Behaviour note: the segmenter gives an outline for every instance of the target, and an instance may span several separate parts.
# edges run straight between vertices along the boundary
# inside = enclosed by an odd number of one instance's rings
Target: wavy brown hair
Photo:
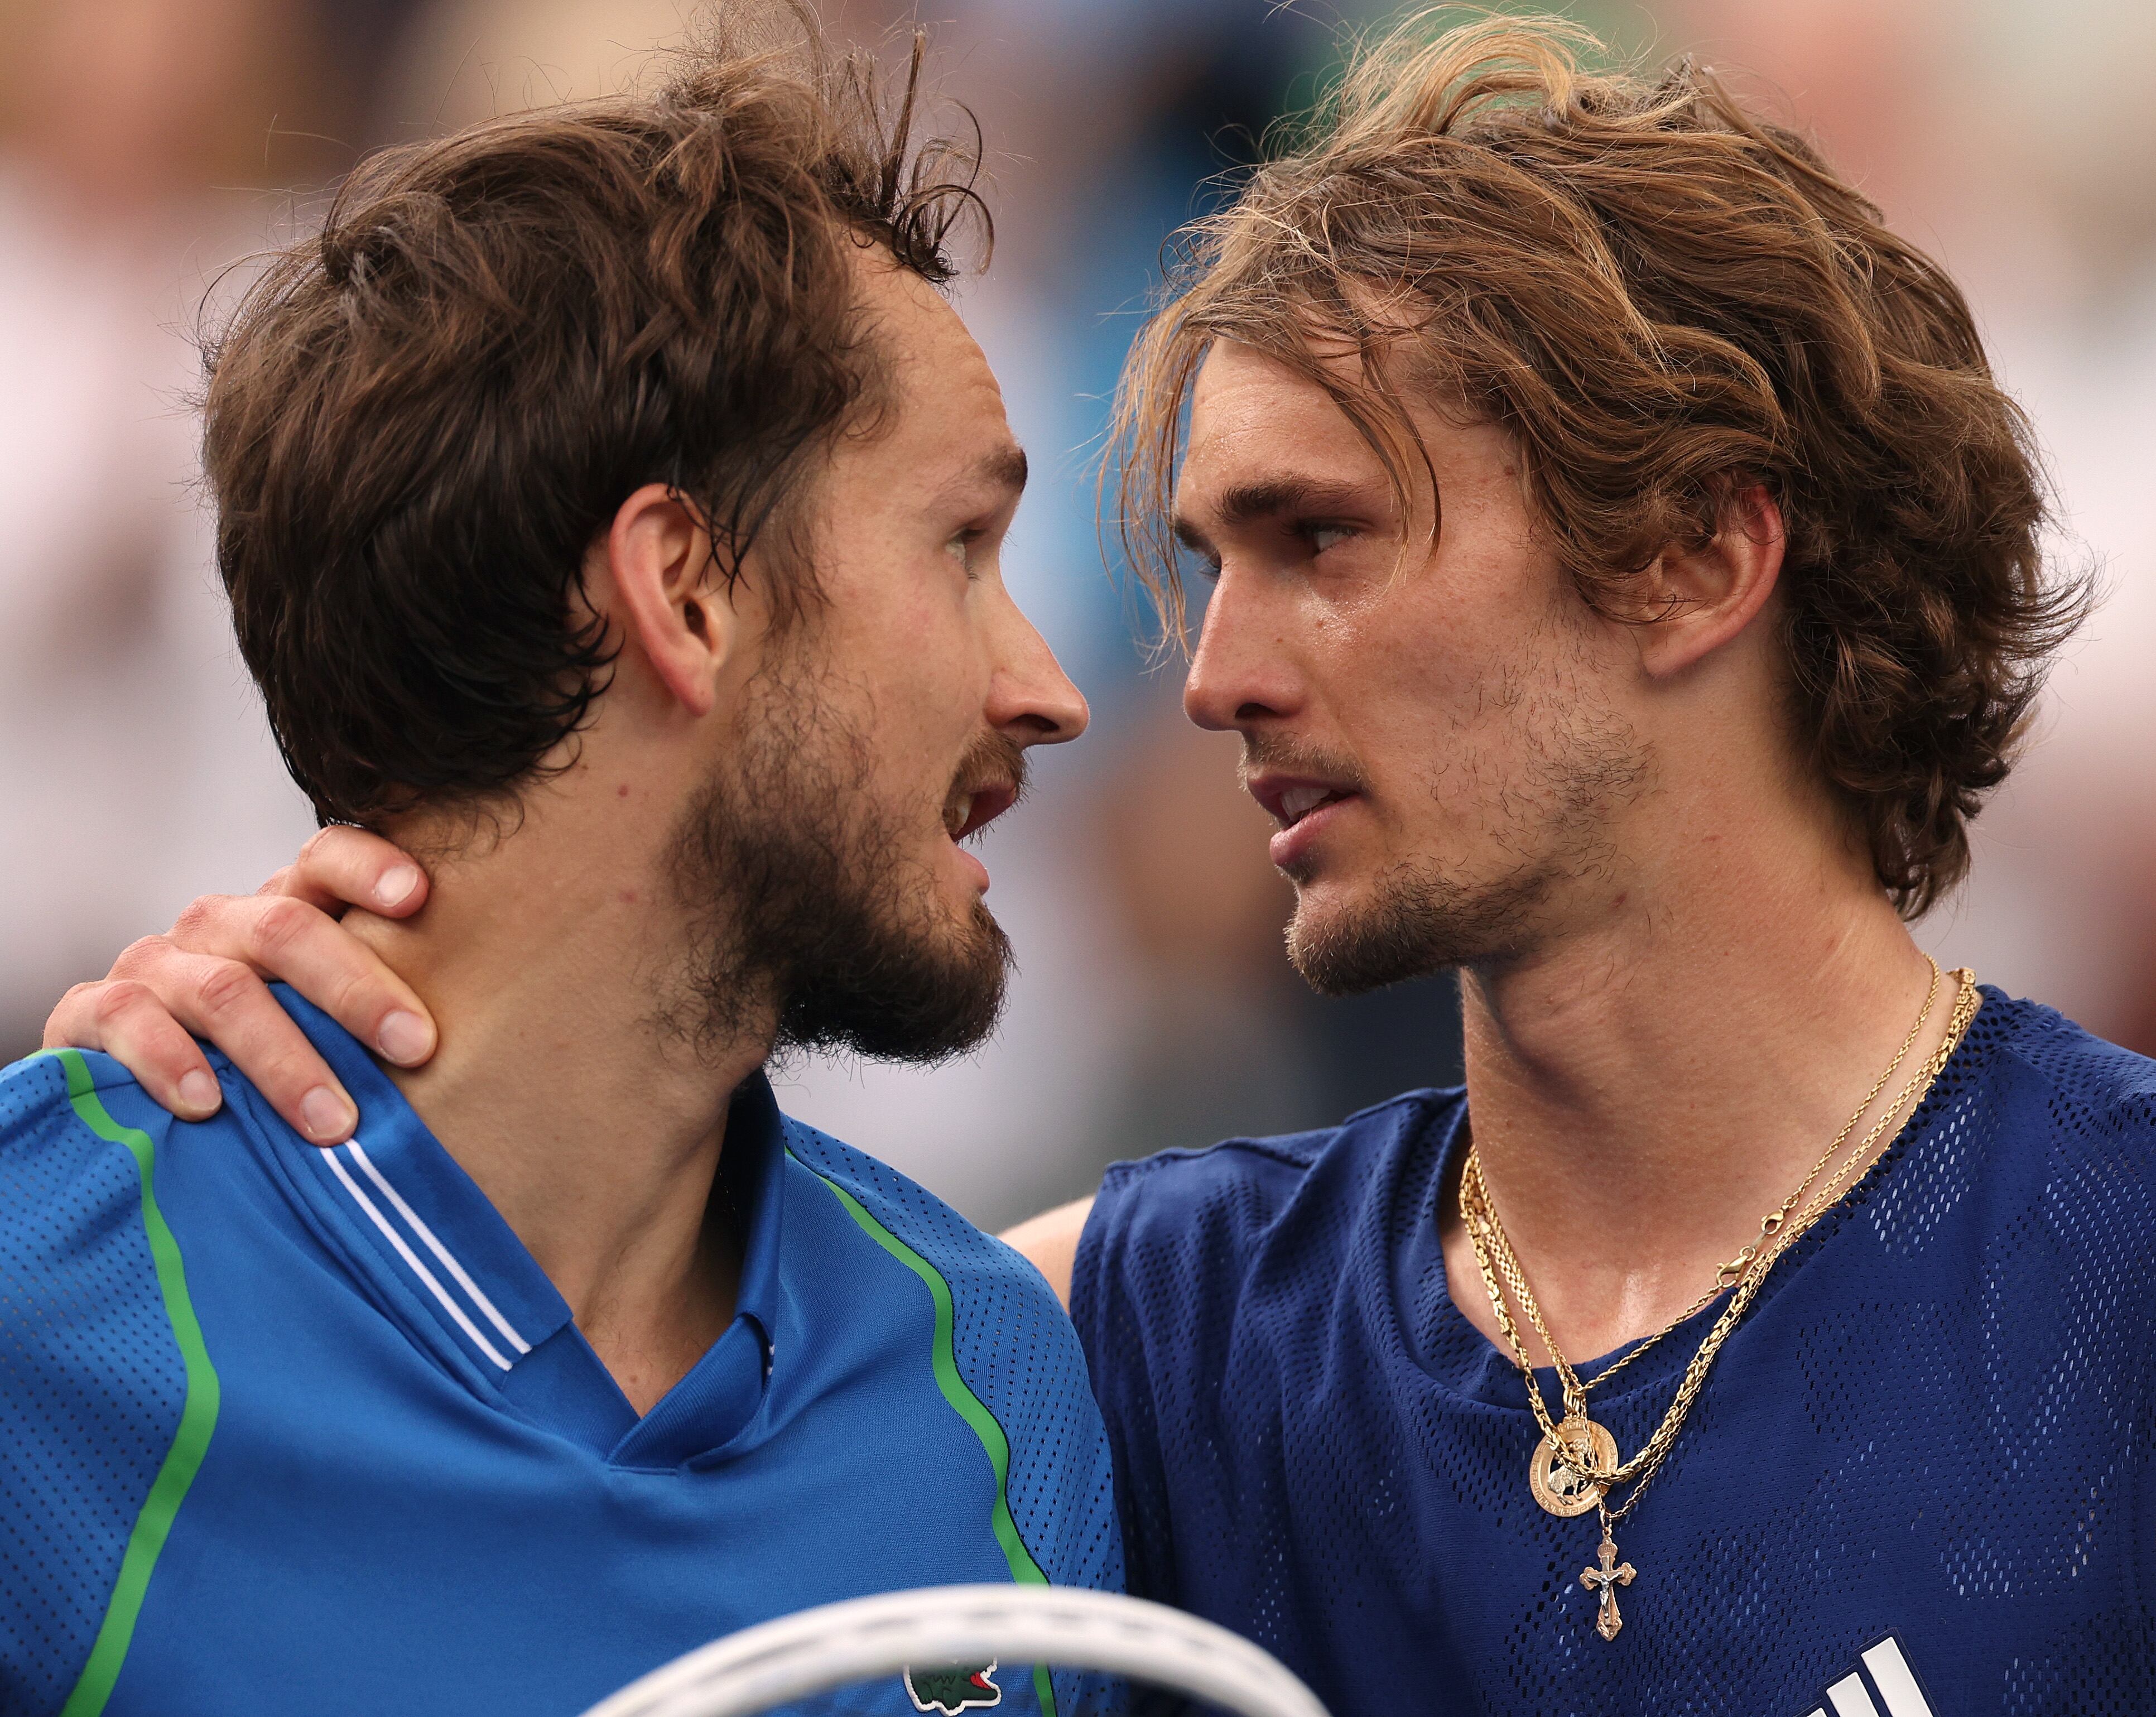
[[[650,481],[673,485],[708,525],[727,578],[767,533],[772,601],[784,621],[817,595],[805,553],[787,551],[805,481],[836,436],[878,408],[883,357],[862,319],[850,250],[871,245],[937,285],[956,268],[947,244],[961,215],[977,214],[978,136],[916,136],[922,41],[896,94],[880,90],[872,59],[831,52],[799,0],[733,0],[649,89],[506,118],[370,158],[342,186],[318,233],[275,256],[208,349],[204,467],[218,508],[218,555],[239,637],[288,766],[323,820],[366,822],[423,804],[483,804],[513,793],[590,715],[615,647],[581,603],[584,556],[629,494]]]
[[[1880,883],[1906,916],[1918,916],[1966,873],[1969,820],[2008,771],[2051,655],[2087,609],[2087,578],[2051,570],[2039,547],[2048,497],[2025,417],[1994,381],[1963,295],[1799,135],[1749,114],[1710,73],[1684,62],[1661,77],[1587,69],[1602,49],[1578,28],[1555,19],[1486,19],[1440,33],[1429,13],[1357,55],[1332,96],[1178,247],[1166,301],[1132,353],[1117,411],[1124,547],[1174,635],[1183,631],[1183,602],[1169,518],[1187,397],[1205,352],[1219,339],[1250,344],[1326,388],[1379,455],[1402,493],[1435,499],[1435,477],[1408,427],[1403,388],[1450,398],[1515,437],[1532,510],[1585,600],[1605,614],[1637,617],[1635,579],[1668,547],[1702,547],[1724,527],[1737,487],[1763,483],[1787,522],[1782,629],[1801,743],[1862,830]],[[1362,353],[1362,381],[1344,380],[1313,354],[1332,347]]]

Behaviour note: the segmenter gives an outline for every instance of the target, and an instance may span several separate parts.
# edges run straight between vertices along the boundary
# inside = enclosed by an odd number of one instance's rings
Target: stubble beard
[[[720,765],[685,815],[675,844],[674,885],[698,925],[660,1023],[706,1053],[750,1031],[770,1034],[776,1051],[840,1049],[883,1060],[932,1065],[976,1048],[995,1028],[1013,959],[1008,937],[979,900],[954,920],[933,873],[914,853],[898,815],[873,799],[874,753],[862,733],[835,708],[829,686],[802,661],[762,675],[741,747]]]
[[[1369,900],[1322,916],[1307,910],[1300,897],[1286,936],[1288,957],[1298,974],[1318,994],[1333,998],[1358,995],[1489,959],[1519,943],[1549,885],[1548,876],[1530,870],[1481,884],[1447,875],[1437,868],[1403,866],[1384,874],[1373,886]]]
[[[1652,757],[1622,717],[1586,690],[1582,680],[1538,675],[1539,695],[1501,687],[1497,697],[1520,712],[1518,762],[1502,781],[1469,751],[1452,765],[1471,789],[1463,796],[1486,807],[1475,845],[1482,857],[1408,859],[1376,876],[1362,901],[1322,913],[1310,908],[1296,876],[1297,905],[1286,936],[1289,959],[1300,975],[1321,995],[1354,995],[1453,969],[1490,966],[1527,953],[1544,933],[1550,904],[1580,880],[1609,875],[1616,853],[1608,827],[1614,812],[1639,798],[1652,776]]]

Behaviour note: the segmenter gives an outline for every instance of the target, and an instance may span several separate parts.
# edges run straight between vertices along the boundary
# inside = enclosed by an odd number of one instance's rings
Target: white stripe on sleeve
[[[375,1166],[356,1138],[346,1145],[359,1164],[424,1243],[449,1272],[480,1309],[521,1355],[531,1352],[530,1344],[512,1327],[464,1268]]]
[[[347,1172],[336,1149],[325,1153],[331,1167],[344,1186],[442,1306],[488,1359],[502,1371],[511,1370],[511,1364],[485,1338],[461,1307],[458,1305]]]

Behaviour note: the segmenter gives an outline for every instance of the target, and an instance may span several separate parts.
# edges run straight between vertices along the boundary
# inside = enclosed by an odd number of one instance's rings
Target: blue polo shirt
[[[112,1060],[74,1051],[36,1057],[0,1073],[0,1710],[71,1716],[226,1717],[235,1712],[571,1714],[681,1652],[751,1622],[864,1592],[955,1581],[1043,1581],[1116,1588],[1122,1561],[1104,1433],[1073,1331],[1036,1271],[895,1171],[781,1115],[760,1076],[732,1105],[718,1187],[746,1238],[737,1316],[721,1338],[649,1413],[635,1414],[519,1239],[355,1041],[283,989],[279,995],[360,1103],[359,1136],[331,1152],[305,1144],[219,1056],[226,1108],[198,1125],[165,1114]],[[1068,1712],[1082,1691],[1063,1676],[1004,1665],[988,1679],[1007,1710]],[[873,1709],[927,1709],[895,1677]]]

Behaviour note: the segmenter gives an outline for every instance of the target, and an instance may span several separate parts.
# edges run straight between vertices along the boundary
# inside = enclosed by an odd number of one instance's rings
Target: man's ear
[[[713,709],[721,670],[737,645],[740,626],[725,568],[719,564],[710,535],[690,506],[670,486],[653,482],[636,490],[619,508],[603,546],[609,614],[648,661],[656,679],[690,715],[701,717]]]
[[[1722,506],[1720,527],[1712,541],[1697,551],[1666,550],[1650,569],[1643,592],[1643,623],[1635,629],[1642,666],[1656,678],[1681,674],[1744,631],[1763,608],[1776,589],[1785,550],[1785,530],[1779,506],[1768,487],[1754,482],[1732,490]]]

